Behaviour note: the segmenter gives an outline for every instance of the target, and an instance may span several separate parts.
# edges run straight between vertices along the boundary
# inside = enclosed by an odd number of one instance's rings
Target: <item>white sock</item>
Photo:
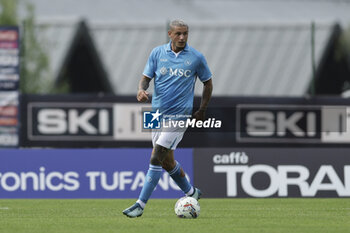
[[[185,194],[188,196],[193,195],[195,190],[194,191],[193,185],[190,190]]]
[[[135,202],[139,203],[143,210],[145,207],[146,203],[142,202],[144,201],[138,200]]]

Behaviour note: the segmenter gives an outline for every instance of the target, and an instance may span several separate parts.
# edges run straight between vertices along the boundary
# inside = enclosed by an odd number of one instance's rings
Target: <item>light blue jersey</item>
[[[144,70],[143,74],[151,79],[154,78],[154,91],[152,99],[152,109],[160,109],[162,114],[170,116],[187,115],[191,115],[192,113],[194,92],[195,82],[197,77],[203,82],[209,80],[212,76],[211,72],[203,55],[199,52],[186,44],[186,47],[177,56],[171,49],[171,41],[170,43],[154,48],[150,55]],[[169,117],[174,119],[179,117]]]

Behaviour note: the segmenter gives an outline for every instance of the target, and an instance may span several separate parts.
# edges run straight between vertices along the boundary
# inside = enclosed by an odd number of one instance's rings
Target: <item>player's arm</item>
[[[150,94],[146,91],[148,89],[151,79],[146,76],[143,76],[139,82],[137,96],[137,100],[140,102],[147,102],[149,99],[148,95]]]
[[[205,115],[207,107],[211,98],[213,86],[212,81],[212,79],[206,80],[208,81],[203,82],[203,89],[202,96],[201,100],[200,107],[194,114],[195,119],[198,120],[205,120]]]

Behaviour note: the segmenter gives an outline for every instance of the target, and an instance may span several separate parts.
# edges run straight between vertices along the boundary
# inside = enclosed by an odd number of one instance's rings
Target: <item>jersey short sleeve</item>
[[[157,48],[156,48],[154,49],[153,49],[148,59],[143,72],[143,75],[147,76],[147,77],[152,79],[155,75],[155,74],[157,67],[157,62],[156,56],[157,52]]]
[[[200,61],[199,62],[197,73],[198,78],[203,82],[207,81],[208,80],[212,77],[212,74],[209,68],[206,60],[204,56],[202,54],[199,58]]]

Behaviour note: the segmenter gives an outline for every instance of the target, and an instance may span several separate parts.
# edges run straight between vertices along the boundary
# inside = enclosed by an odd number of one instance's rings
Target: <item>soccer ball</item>
[[[182,197],[176,202],[174,210],[176,215],[181,218],[196,218],[199,216],[200,210],[200,206],[198,202],[195,198],[189,197]]]

